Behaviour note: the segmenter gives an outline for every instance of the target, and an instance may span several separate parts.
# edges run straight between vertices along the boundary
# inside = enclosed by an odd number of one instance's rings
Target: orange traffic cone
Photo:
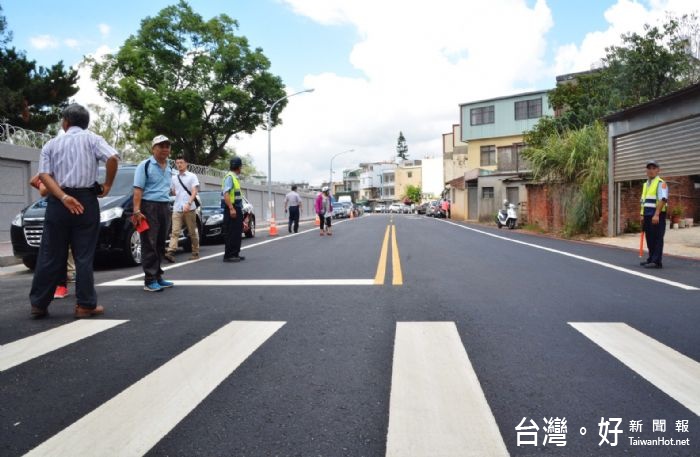
[[[278,231],[276,225],[275,220],[273,217],[271,220],[270,218],[269,235],[272,236],[276,236],[278,235]]]
[[[316,226],[320,226],[320,219],[317,213],[314,224]]]

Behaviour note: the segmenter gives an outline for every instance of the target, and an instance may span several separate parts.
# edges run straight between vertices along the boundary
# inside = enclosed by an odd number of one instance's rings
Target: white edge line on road
[[[476,457],[509,456],[507,449],[460,337],[454,322],[398,322],[396,326],[391,386],[389,420],[386,449],[386,457],[440,456],[445,457],[471,456]]]
[[[696,414],[700,417],[700,363],[659,342],[624,323],[592,322],[568,322],[571,326],[646,380]]]
[[[175,286],[278,286],[337,286],[374,285],[374,279],[262,279],[224,280],[212,279],[214,280],[174,280]],[[143,283],[141,282],[123,279],[100,284],[99,286],[135,286],[142,287]]]
[[[621,267],[605,262],[559,250],[535,244],[513,239],[499,235],[476,229],[448,221],[440,221],[463,229],[492,237],[528,246],[539,249],[573,258],[591,263],[618,271],[653,281],[666,284],[675,287],[690,291],[700,290],[700,288],[692,286],[682,283],[658,277]]]
[[[284,235],[266,240],[257,243],[246,245],[241,247],[241,250],[245,250],[277,241],[294,237],[317,230],[318,229],[313,228],[292,234]],[[206,256],[199,259],[186,261],[163,267],[161,268],[165,271],[202,261],[218,257],[223,255],[225,251],[222,251],[217,253]],[[122,281],[127,281],[138,278],[143,278],[143,272],[116,280],[98,284],[97,286],[115,285],[115,283]],[[335,225],[338,225],[348,221],[335,222]]]
[[[89,456],[142,456],[167,434],[259,347],[283,326],[286,322],[233,321],[192,346],[74,423],[61,431],[25,455],[32,456],[57,456],[62,455]]]
[[[125,320],[116,320],[100,319],[98,320],[81,320],[70,323],[0,346],[0,372],[4,371],[38,357],[119,325],[129,321]]]

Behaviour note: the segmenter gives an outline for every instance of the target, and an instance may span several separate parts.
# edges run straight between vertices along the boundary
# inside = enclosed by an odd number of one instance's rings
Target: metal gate
[[[686,119],[616,137],[614,149],[614,181],[618,182],[645,179],[644,163],[648,160],[653,159],[658,160],[664,176],[683,176],[700,174],[700,116]]]

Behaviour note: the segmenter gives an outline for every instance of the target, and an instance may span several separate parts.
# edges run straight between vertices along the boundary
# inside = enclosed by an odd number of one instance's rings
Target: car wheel
[[[125,240],[124,255],[126,262],[131,265],[137,265],[141,264],[141,242],[139,233],[133,228],[135,227],[130,227]]]
[[[256,229],[255,226],[255,219],[256,218],[252,217],[249,222],[249,229],[245,233],[246,238],[254,238]]]
[[[28,256],[30,257],[24,257],[22,258],[22,262],[29,270],[34,271],[37,261],[37,257],[33,256]]]

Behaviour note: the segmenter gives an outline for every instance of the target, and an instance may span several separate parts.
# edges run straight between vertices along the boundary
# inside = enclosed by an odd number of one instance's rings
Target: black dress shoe
[[[34,306],[32,306],[31,309],[31,317],[34,319],[40,319],[45,317],[48,316],[48,311],[46,308],[42,308]]]
[[[240,260],[238,261],[243,261],[246,259],[244,258],[246,257],[242,256],[238,255],[240,256],[234,257]]]
[[[227,258],[223,258],[223,262],[228,263],[238,262],[239,260],[235,257],[229,257]]]
[[[645,266],[651,262],[648,261],[643,261],[639,263],[640,265],[641,266]]]
[[[644,268],[651,269],[660,269],[662,268],[662,264],[660,263],[650,262],[645,265],[644,264]]]

